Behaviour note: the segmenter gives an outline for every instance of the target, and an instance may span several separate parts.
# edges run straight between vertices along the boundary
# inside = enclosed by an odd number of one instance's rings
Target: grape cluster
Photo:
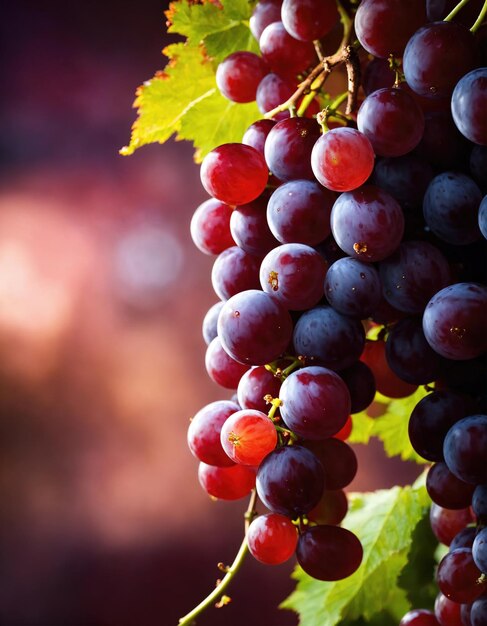
[[[482,66],[482,39],[462,23],[464,12],[446,22],[433,1],[363,0],[355,13],[330,0],[261,0],[256,6],[249,25],[262,53],[234,52],[218,66],[216,80],[222,95],[235,102],[256,101],[264,117],[250,126],[239,143],[218,145],[201,163],[201,182],[211,198],[198,207],[191,222],[191,236],[202,253],[217,255],[210,279],[219,301],[208,311],[203,323],[208,375],[220,386],[237,391],[236,397],[207,405],[193,417],[188,433],[189,448],[200,461],[199,480],[210,496],[232,500],[248,495],[254,487],[269,513],[253,519],[246,536],[251,553],[263,563],[278,564],[294,555],[307,574],[322,580],[337,580],[353,574],[362,561],[362,546],[354,534],[339,526],[348,509],[344,490],[357,472],[356,455],[345,442],[352,425],[350,415],[368,408],[377,390],[391,399],[409,396],[422,384],[431,391],[414,409],[408,426],[412,445],[431,465],[426,485],[433,502],[431,522],[439,541],[453,545],[438,567],[440,594],[434,614],[423,609],[408,613],[400,624],[486,625],[487,421],[484,391],[487,301],[484,272],[487,223],[487,68]],[[312,79],[328,77],[327,61],[321,57],[339,24],[340,13],[351,25],[338,53],[328,58],[333,65],[339,57],[346,66],[350,86],[345,114],[332,105],[320,114]],[[356,95],[363,100],[356,114],[352,110]],[[360,50],[350,45],[355,32]],[[374,326],[376,340],[365,339]]]

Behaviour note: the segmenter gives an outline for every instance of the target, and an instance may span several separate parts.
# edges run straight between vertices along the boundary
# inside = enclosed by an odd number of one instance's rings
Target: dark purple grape
[[[220,435],[221,429],[228,417],[241,409],[236,403],[228,401],[217,401],[209,404],[198,411],[191,421],[189,427],[187,435],[188,446],[195,457],[206,464],[216,466],[231,466],[235,464],[224,451],[221,444]]]
[[[331,227],[333,235],[338,245],[349,255],[365,262],[373,262],[381,260],[388,256],[399,246],[404,230],[404,217],[400,205],[390,194],[373,185],[367,185],[350,192],[342,193],[336,201],[333,207],[331,217]]]
[[[392,255],[380,263],[379,268],[383,289],[384,296],[389,303],[397,309],[410,314],[423,312],[429,300],[441,289],[447,286],[451,281],[451,275],[448,263],[443,254],[430,243],[423,241],[407,241],[402,243]]]
[[[429,112],[425,114],[425,125],[422,138],[415,152],[430,163],[430,165],[442,171],[461,168],[467,156],[469,145],[467,141],[458,130],[453,120],[450,109],[446,111],[439,111]]]
[[[219,89],[223,96],[234,102],[242,103],[251,102],[255,100],[257,88],[260,82],[268,72],[268,68],[262,58],[252,52],[244,51],[239,51],[231,54],[222,61],[218,66],[216,73],[216,82]]]
[[[281,380],[263,366],[258,366],[251,369],[244,373],[239,382],[237,392],[239,405],[243,408],[258,410],[263,412],[267,412],[271,406],[264,400],[265,395],[269,395],[273,398],[279,397],[279,392],[281,385]]]
[[[355,453],[349,445],[342,441],[333,437],[327,439],[307,441],[303,442],[303,445],[312,451],[320,461],[324,469],[327,490],[337,490],[342,489],[349,485],[355,477],[357,470],[357,459]]]
[[[357,121],[358,129],[369,139],[376,154],[385,157],[397,157],[407,153],[417,146],[423,134],[424,126],[424,116],[422,110],[411,95],[402,89],[394,88],[384,88],[373,92],[364,100],[357,114]]]
[[[430,229],[442,240],[455,245],[464,245],[477,241],[481,236],[478,221],[478,212],[480,203],[482,199],[482,194],[479,188],[471,178],[459,172],[448,171],[438,175],[431,181],[426,191],[423,202],[423,211],[425,220]]]
[[[203,160],[200,170],[201,181],[206,191],[215,198],[230,205],[238,205],[245,204],[254,200],[262,193],[266,186],[268,178],[268,169],[264,159],[260,153],[250,146],[239,143],[227,143],[219,146],[207,154]]]
[[[474,561],[476,565],[480,570],[482,572],[487,575],[487,528],[482,528],[476,536],[472,548],[472,554]],[[326,474],[326,467],[325,469],[325,476]]]
[[[445,438],[443,447],[444,459],[450,471],[461,480],[474,484],[487,483],[487,415],[471,415],[457,422],[450,428]]]
[[[350,413],[350,395],[344,382],[336,373],[326,368],[317,366],[312,366],[303,368],[292,373],[286,378],[281,387],[279,397],[282,403],[280,407],[281,417],[290,429],[304,438],[315,440],[323,439],[334,435],[344,426]]]
[[[330,266],[326,275],[324,286],[324,293],[330,305],[340,313],[361,319],[367,318],[376,310],[380,303],[382,294],[380,277],[376,268],[370,264],[363,263],[355,258],[345,257],[338,260]]]
[[[372,55],[385,58],[392,54],[396,56],[401,56],[409,39],[418,28],[426,22],[425,3],[421,0],[415,0],[405,3],[401,0],[362,0],[358,8],[355,18],[355,26],[357,37],[362,46]]]
[[[220,312],[223,305],[221,301],[214,304],[207,312],[203,320],[202,327],[202,333],[204,340],[207,345],[217,336],[217,327],[218,317]]]
[[[473,526],[468,526],[457,533],[449,546],[451,551],[458,548],[463,547],[471,548],[476,535],[476,528]]]
[[[441,592],[448,598],[455,602],[466,604],[472,602],[481,595],[487,588],[487,581],[480,583],[478,579],[481,575],[481,572],[476,565],[472,556],[472,551],[468,548],[459,548],[445,555],[439,564],[436,576],[437,582]]]
[[[261,119],[250,125],[245,132],[242,138],[242,143],[250,146],[256,149],[264,156],[264,147],[267,136],[276,123],[274,120],[266,119]]]
[[[205,366],[208,374],[213,381],[224,388],[231,389],[237,389],[238,384],[242,375],[247,371],[248,366],[238,362],[228,355],[222,346],[219,337],[215,337],[207,348],[205,356]]]
[[[297,354],[317,358],[320,364],[337,372],[348,367],[358,360],[363,350],[365,342],[365,335],[363,327],[360,321],[344,316],[328,306],[318,306],[304,313],[296,324],[293,337],[294,348]]]
[[[232,246],[221,253],[214,262],[211,276],[211,280],[214,291],[221,300],[226,300],[236,294],[249,289],[256,289],[260,287],[259,278],[259,270],[262,257],[258,257],[247,252],[237,246]]]
[[[462,360],[472,359],[484,353],[487,348],[487,334],[485,330],[485,321],[487,317],[487,287],[474,283],[457,283],[439,291],[429,302],[425,309],[423,317],[423,328],[427,341],[436,352],[449,359]]]
[[[259,497],[265,506],[273,512],[289,516],[293,519],[309,511],[319,502],[325,486],[325,477],[322,465],[313,453],[300,445],[293,445],[279,448],[269,453],[263,460],[258,469],[256,482],[257,492]]]
[[[469,167],[471,175],[481,189],[483,193],[487,193],[487,147],[485,146],[475,145],[470,154],[470,158]],[[484,237],[487,237],[484,230]]]
[[[289,99],[295,91],[293,84],[274,73],[268,73],[259,84],[256,95],[256,102],[260,112],[264,114],[270,111]],[[289,117],[289,111],[282,111],[275,118],[281,120]]]
[[[474,409],[474,403],[467,397],[451,391],[444,390],[431,393],[418,402],[411,414],[409,422],[409,435],[412,446],[419,455],[430,461],[443,461],[443,444],[445,436],[453,424],[465,417]]]
[[[373,183],[389,193],[396,199],[405,211],[410,211],[422,207],[423,196],[433,176],[433,172],[429,163],[414,154],[409,154],[398,157],[377,159],[373,174]]]
[[[449,509],[462,509],[470,506],[474,489],[474,486],[459,479],[453,474],[449,470],[447,466],[444,462],[437,462],[428,471],[426,482],[426,486],[428,493],[433,501],[442,507]]]
[[[238,206],[232,213],[230,220],[230,231],[235,242],[241,249],[250,254],[262,257],[273,248],[279,244],[271,232],[267,223],[266,210],[269,194],[265,191],[259,198],[248,204]]]
[[[408,42],[404,51],[403,66],[405,77],[408,84],[415,92],[423,96],[438,97],[449,96],[460,78],[475,67],[477,62],[477,54],[475,42],[473,35],[466,27],[454,22],[435,22],[426,25],[417,30]]]
[[[472,498],[472,508],[476,516],[482,523],[487,524],[487,484],[483,484],[476,487]]]
[[[320,39],[329,33],[340,19],[335,0],[284,0],[281,11],[281,18],[284,26],[288,33],[296,39],[303,41],[312,41]]]
[[[361,361],[357,361],[356,363],[347,368],[340,371],[339,375],[343,379],[349,390],[351,401],[351,414],[357,413],[366,409],[371,403],[375,397],[376,389],[375,379],[373,374],[369,367]]]
[[[487,67],[482,67],[474,70],[462,77],[456,85],[453,91],[451,104],[453,119],[457,127],[464,136],[474,143],[482,145],[487,145],[487,117],[485,114],[487,107]]]
[[[313,246],[323,241],[330,233],[330,214],[337,195],[324,188],[316,182],[305,180],[293,180],[279,186],[270,197],[267,207],[267,220],[271,231],[276,239],[283,243],[300,243]]]
[[[270,171],[280,180],[285,181],[300,179],[315,180],[311,166],[310,158],[313,147],[320,135],[320,128],[314,119],[310,119],[299,117],[294,117],[280,121],[272,128],[267,137],[264,148],[265,158]]]
[[[487,626],[487,597],[481,597],[475,601],[472,605],[470,614],[471,626]]]
[[[260,0],[256,5],[250,18],[249,23],[250,29],[254,38],[258,41],[264,29],[270,24],[281,19],[281,8],[282,0]]]
[[[480,230],[484,238],[487,239],[487,196],[484,197],[479,207],[478,220]]]
[[[317,525],[306,529],[299,537],[296,553],[298,563],[307,574],[319,580],[332,581],[340,580],[349,576],[357,570],[361,563],[363,556],[363,548],[357,537],[348,530],[336,526],[324,525]]]
[[[430,520],[432,531],[440,542],[449,546],[457,534],[469,524],[474,521],[470,507],[464,509],[456,510],[446,509],[434,503],[433,503],[430,509]]]
[[[286,79],[294,80],[299,73],[302,72],[315,63],[317,59],[315,49],[312,43],[300,41],[291,36],[286,30],[281,21],[269,23],[260,36],[259,43],[260,50],[263,58],[272,71]]]
[[[391,68],[387,59],[385,58],[374,58],[366,65],[362,81],[362,86],[364,91],[367,96],[379,89],[393,87],[395,80],[395,73]]]
[[[276,298],[264,292],[255,290],[249,290],[235,295],[226,302],[221,310],[218,322],[218,334],[226,351],[237,361],[251,365],[261,365],[271,362],[279,357],[285,351],[291,340],[293,326],[291,318],[288,312]]]
[[[309,246],[297,243],[290,243],[278,246],[269,252],[262,261],[260,268],[260,283],[264,291],[273,295],[289,310],[306,310],[316,305],[323,296],[323,283],[327,269],[325,261],[318,252]]]
[[[213,198],[210,198],[202,203],[196,210],[191,220],[190,229],[192,239],[197,248],[202,252],[209,255],[217,255],[235,243],[230,232],[230,219],[232,212],[232,208],[226,204]]]
[[[307,514],[308,519],[316,524],[327,525],[338,525],[344,518],[348,510],[348,502],[347,497],[343,490],[331,491],[325,489],[319,503],[310,511]]]
[[[385,342],[380,339],[376,341],[367,341],[365,345],[364,350],[360,358],[364,362],[369,366],[373,373],[376,382],[377,390],[382,394],[390,398],[402,398],[407,397],[416,391],[418,385],[413,385],[402,380],[392,371],[387,362],[385,354]]]

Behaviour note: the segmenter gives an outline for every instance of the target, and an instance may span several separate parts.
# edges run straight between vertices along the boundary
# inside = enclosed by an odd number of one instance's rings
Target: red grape
[[[275,426],[266,414],[255,410],[243,409],[231,415],[222,426],[220,437],[223,449],[231,459],[237,463],[254,466],[258,466],[264,457],[276,447],[277,441],[277,434]]]

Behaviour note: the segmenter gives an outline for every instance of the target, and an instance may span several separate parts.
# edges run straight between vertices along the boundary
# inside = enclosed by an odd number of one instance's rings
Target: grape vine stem
[[[240,568],[248,551],[247,540],[246,538],[249,525],[256,514],[255,507],[257,495],[254,488],[251,494],[248,506],[244,516],[245,518],[245,536],[232,564],[227,568],[225,568],[226,574],[218,583],[215,588],[206,598],[187,614],[179,620],[178,626],[191,626],[195,623],[195,619],[206,609],[211,605],[216,603],[223,595],[223,594]]]

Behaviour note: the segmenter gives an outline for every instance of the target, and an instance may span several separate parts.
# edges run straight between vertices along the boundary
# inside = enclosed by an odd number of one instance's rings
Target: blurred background
[[[129,158],[118,156],[118,149],[127,143],[135,112],[131,109],[135,88],[165,64],[160,50],[172,40],[165,33],[164,4],[156,0],[85,2],[16,0],[2,9],[2,66],[0,210],[0,298],[1,558],[0,621],[3,626],[172,626],[210,591],[218,577],[217,562],[230,563],[242,539],[244,503],[212,502],[197,483],[197,463],[185,446],[189,418],[210,401],[231,397],[206,378],[201,322],[206,311],[216,300],[209,278],[213,260],[197,251],[189,237],[189,221],[194,210],[205,198],[189,143],[148,146]],[[297,617],[275,607],[294,587],[289,577],[294,563],[268,569],[249,558],[229,592],[234,602],[222,610],[212,610],[197,622],[203,626],[284,626],[297,624]],[[383,458],[381,444],[358,449],[360,470],[351,490],[371,489],[413,479],[419,468]]]

